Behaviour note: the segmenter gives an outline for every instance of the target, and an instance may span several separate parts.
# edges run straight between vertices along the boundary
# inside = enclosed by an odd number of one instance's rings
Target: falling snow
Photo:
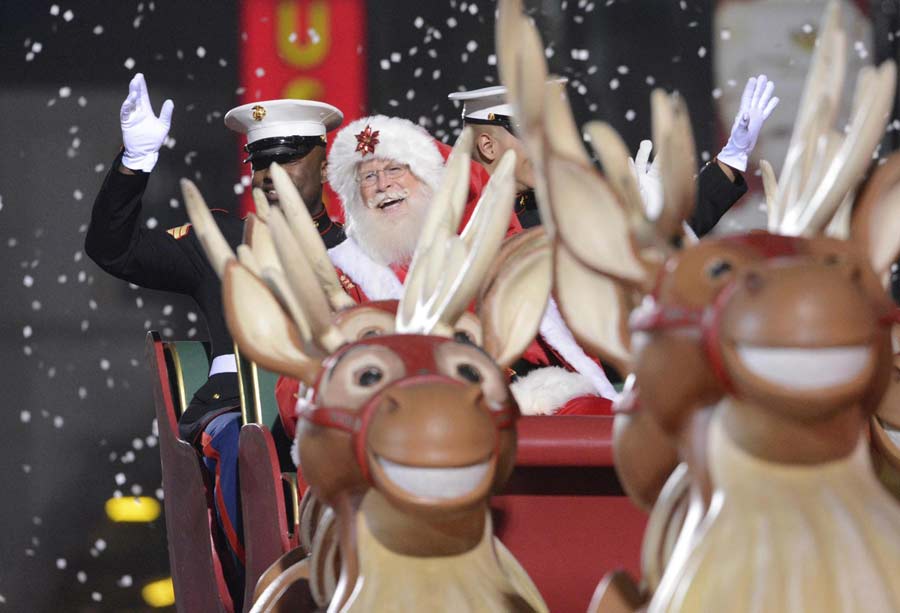
[[[159,293],[133,288],[106,275],[81,252],[92,200],[110,164],[116,136],[106,123],[96,129],[90,114],[99,105],[116,106],[74,76],[50,81],[35,106],[41,121],[52,118],[59,131],[57,143],[65,168],[60,168],[61,188],[55,205],[78,211],[85,223],[61,229],[40,215],[27,231],[6,222],[31,204],[0,195],[8,257],[8,279],[21,300],[10,335],[31,380],[26,382],[42,398],[54,390],[54,403],[13,409],[13,427],[24,437],[54,446],[63,439],[78,439],[93,455],[91,461],[106,468],[100,480],[106,496],[151,495],[164,500],[159,481],[146,478],[148,465],[158,472],[158,430],[152,416],[152,400],[128,392],[147,380],[141,330],[162,330],[168,338],[202,338],[206,331],[198,312]],[[178,128],[193,120],[219,126],[227,106],[210,109],[172,85],[178,81],[194,88],[193,75],[206,71],[224,75],[237,66],[212,39],[200,32],[195,39],[152,43],[155,48],[143,50],[121,44],[123,35],[135,38],[151,31],[153,2],[129,5],[125,29],[64,1],[39,10],[47,26],[22,33],[9,59],[32,71],[45,68],[50,57],[62,52],[54,31],[79,29],[86,44],[109,45],[118,74],[111,76],[125,84],[135,69],[146,72],[155,109],[163,99],[153,84],[166,79],[176,102],[175,124],[160,156],[164,172],[176,177],[202,170],[206,178],[213,161]],[[448,10],[433,22],[412,14],[397,17],[413,35],[405,46],[382,47],[372,61],[399,84],[376,110],[411,117],[444,141],[452,141],[461,126],[459,109],[443,99],[446,93],[498,84],[496,50],[483,33],[492,28],[495,4],[443,0]],[[565,1],[563,31],[572,32],[570,40],[545,38],[544,54],[552,70],[569,78],[568,93],[581,119],[605,119],[624,129],[642,129],[649,120],[647,101],[627,96],[648,95],[652,87],[674,87],[670,74],[659,64],[648,66],[627,55],[604,57],[590,37],[593,26],[620,2]],[[121,568],[101,582],[99,568],[108,543],[94,532],[82,537],[79,553],[53,548],[52,531],[60,528],[47,512],[23,508],[27,532],[14,550],[16,555],[81,585],[78,607],[100,609],[85,600],[112,606],[116,589],[138,591],[143,581],[138,568]],[[739,31],[721,27],[699,40],[695,4],[677,3],[685,14],[679,26],[692,31],[691,45],[677,50],[679,62],[710,66],[718,47],[737,45]],[[147,206],[140,222],[148,229],[170,228],[186,215],[177,190],[165,191],[158,177],[153,184],[159,201]],[[68,316],[65,334],[84,345],[83,360],[55,354],[55,336],[61,310]],[[141,424],[114,438],[99,421],[117,419],[99,409],[113,405],[131,419],[140,411]],[[36,453],[12,459],[10,466],[20,479],[38,479],[49,470]],[[722,100],[744,84],[745,75],[730,75],[707,90],[713,100]],[[251,177],[234,175],[220,191],[240,195],[248,189]],[[105,337],[124,307],[133,312],[128,331]],[[868,41],[850,41],[855,58],[871,60],[876,48]],[[289,35],[290,42],[319,42],[324,35],[312,27]],[[229,96],[252,98],[258,82],[251,78],[242,87],[227,87]],[[250,66],[250,73],[263,83],[273,66]],[[66,244],[63,256],[54,261],[49,251],[49,243]],[[177,59],[182,68],[164,78],[158,73]],[[534,19],[546,35],[549,20],[538,11]],[[893,120],[888,130],[900,131],[900,120]],[[801,32],[811,34],[815,27],[807,22]],[[711,159],[711,151],[701,151],[701,161]],[[5,587],[0,603],[5,605],[10,593]]]

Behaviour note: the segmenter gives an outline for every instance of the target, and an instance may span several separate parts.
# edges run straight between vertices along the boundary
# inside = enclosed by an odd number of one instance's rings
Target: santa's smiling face
[[[360,196],[359,200],[346,203],[346,212],[351,230],[350,234],[368,255],[382,264],[406,264],[412,256],[432,193],[431,189],[412,172],[408,166],[396,160],[376,158],[359,164],[356,175]]]

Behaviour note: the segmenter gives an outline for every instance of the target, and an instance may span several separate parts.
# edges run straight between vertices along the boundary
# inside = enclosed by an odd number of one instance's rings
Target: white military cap
[[[476,124],[499,125],[511,130],[515,125],[515,112],[513,107],[507,99],[507,88],[503,86],[492,86],[469,91],[455,92],[448,95],[449,99],[462,102],[463,107],[462,116],[464,122]],[[547,82],[567,83],[568,79],[564,77],[554,77]]]
[[[245,162],[263,155],[267,156],[289,154],[306,150],[317,144],[324,144],[326,133],[338,127],[344,118],[342,112],[334,106],[323,102],[292,99],[281,99],[255,102],[236,107],[227,112],[224,119],[225,125],[231,130],[247,135],[246,149],[250,155]]]

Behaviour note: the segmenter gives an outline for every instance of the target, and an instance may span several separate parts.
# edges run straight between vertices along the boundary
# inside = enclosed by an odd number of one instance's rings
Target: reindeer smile
[[[843,385],[855,380],[869,367],[873,357],[871,349],[868,345],[851,345],[831,347],[807,348],[764,346],[736,344],[736,353],[744,367],[755,376],[787,389],[798,391],[820,390]]]
[[[413,466],[393,462],[382,457],[377,457],[377,461],[387,479],[402,490],[419,498],[436,499],[453,499],[468,495],[478,490],[491,470],[490,460],[462,467],[440,467],[442,468]]]
[[[419,464],[390,460],[370,449],[367,453],[368,464],[375,487],[397,502],[435,511],[466,507],[484,498],[490,490],[495,477],[497,462],[494,453],[479,462],[456,466],[423,466]]]

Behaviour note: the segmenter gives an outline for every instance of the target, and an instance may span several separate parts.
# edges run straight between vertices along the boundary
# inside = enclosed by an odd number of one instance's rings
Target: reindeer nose
[[[859,285],[862,280],[862,270],[858,262],[835,253],[829,253],[824,258],[824,264],[828,267],[836,267],[840,270],[855,284]]]
[[[763,275],[757,271],[751,270],[744,275],[743,282],[749,293],[753,294],[757,294],[763,289],[765,282]]]
[[[478,385],[467,386],[431,382],[418,385],[386,390],[372,418],[367,435],[367,443],[375,454],[403,464],[436,467],[464,466],[483,461],[490,456],[496,445],[496,430],[492,419],[483,404],[483,393]]]
[[[767,270],[749,270],[743,276],[737,293],[730,298],[722,324],[730,330],[729,336],[751,344],[770,344],[783,346],[793,343],[808,346],[829,346],[858,344],[871,337],[876,321],[865,293],[860,286],[864,279],[860,268],[849,262],[835,264],[807,259],[787,260],[771,265]]]

